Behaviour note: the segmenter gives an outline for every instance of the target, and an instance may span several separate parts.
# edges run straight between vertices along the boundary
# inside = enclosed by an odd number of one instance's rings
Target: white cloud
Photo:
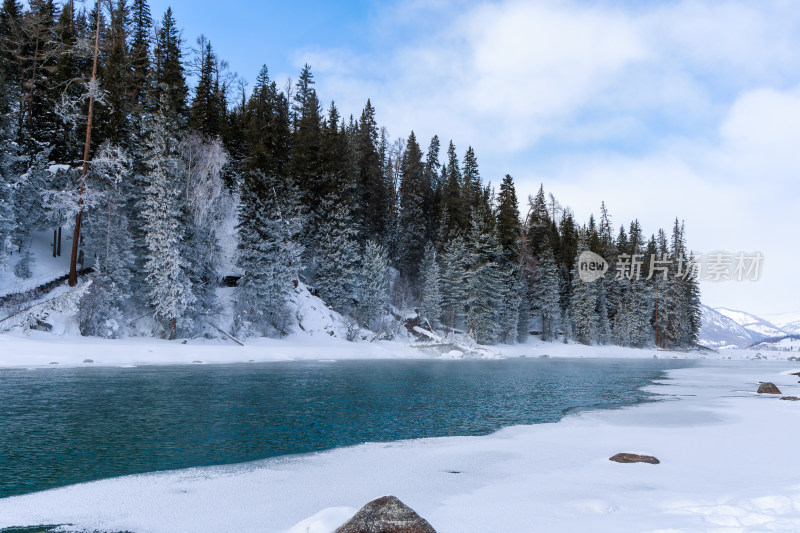
[[[376,52],[318,50],[298,52],[297,63],[310,62],[317,77],[319,94],[336,100],[341,111],[357,113],[370,96],[380,119],[394,135],[406,135],[413,128],[421,140],[438,133],[444,142],[453,137],[461,154],[469,143],[476,149],[485,179],[495,180],[508,171],[515,177],[521,200],[543,183],[584,220],[605,199],[618,224],[639,217],[648,233],[670,224],[676,215],[686,220],[690,245],[700,250],[762,251],[766,258],[763,280],[752,284],[726,284],[704,287],[706,302],[760,312],[797,310],[799,291],[793,272],[800,255],[794,248],[797,211],[800,205],[795,177],[800,173],[800,73],[800,5],[780,0],[753,2],[695,0],[625,6],[615,2],[507,1],[474,4],[439,2],[433,8],[421,2],[402,3],[385,10],[377,23]]]
[[[800,90],[782,92],[759,89],[744,94],[732,105],[721,123],[716,141],[695,145],[688,143],[667,143],[654,153],[639,157],[577,154],[562,161],[550,174],[542,175],[520,169],[519,189],[521,196],[534,193],[540,181],[573,209],[579,220],[586,220],[590,213],[598,214],[600,201],[605,201],[618,227],[638,217],[648,235],[662,226],[668,231],[675,217],[686,221],[689,243],[697,251],[762,252],[765,258],[762,278],[756,283],[703,283],[703,296],[706,303],[767,313],[774,309],[789,310],[797,308],[800,289],[796,281],[796,271],[800,265],[800,254],[796,248],[800,191],[796,185],[800,162]]]

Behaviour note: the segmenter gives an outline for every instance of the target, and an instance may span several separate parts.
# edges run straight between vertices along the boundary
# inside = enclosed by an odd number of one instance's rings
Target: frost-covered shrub
[[[79,326],[80,331],[83,336],[97,336],[107,338],[118,338],[125,334],[125,324],[123,314],[116,303],[120,300],[116,297],[118,291],[114,283],[105,276],[98,276],[80,300],[78,312]]]
[[[20,259],[16,264],[14,268],[14,273],[18,278],[27,279],[31,277],[32,275],[31,267],[34,260],[29,248],[22,252],[22,255]]]

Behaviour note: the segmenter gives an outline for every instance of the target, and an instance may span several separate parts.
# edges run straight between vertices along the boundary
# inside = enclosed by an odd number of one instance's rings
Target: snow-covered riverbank
[[[443,355],[435,349],[422,350],[415,348],[420,343],[403,341],[349,342],[343,339],[323,334],[294,334],[283,339],[248,339],[244,347],[225,339],[209,340],[168,341],[149,337],[133,337],[112,340],[74,335],[57,335],[36,331],[0,333],[0,367],[73,366],[104,366],[195,363],[216,364],[319,359],[368,359],[458,357],[458,352]],[[785,360],[796,354],[792,352],[739,350],[673,352],[654,349],[638,349],[613,346],[588,346],[555,342],[542,342],[532,336],[527,344],[486,346],[483,355],[491,357],[543,357],[638,358],[751,359],[765,357],[771,360]]]
[[[102,481],[0,500],[0,527],[33,524],[72,524],[78,529],[149,531],[273,531],[314,532],[331,531],[369,500],[384,494],[396,495],[426,518],[439,532],[532,531],[800,531],[800,482],[795,469],[800,403],[754,393],[760,381],[773,381],[788,395],[800,395],[793,362],[743,361],[705,361],[699,367],[669,371],[669,378],[650,388],[666,401],[612,411],[594,411],[568,417],[559,423],[512,427],[486,437],[456,437],[364,445],[314,454],[236,465],[140,475]],[[660,465],[611,463],[607,457],[622,451],[652,454],[662,460]]]

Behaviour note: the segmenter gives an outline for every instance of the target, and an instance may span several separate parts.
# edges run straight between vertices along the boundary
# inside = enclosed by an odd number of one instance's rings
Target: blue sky
[[[689,245],[697,251],[761,251],[765,258],[762,278],[757,282],[702,283],[705,303],[764,313],[800,310],[800,288],[794,272],[800,261],[796,235],[800,196],[796,180],[800,165],[800,5],[791,1],[673,0],[661,2],[550,0],[476,2],[445,0],[390,2],[224,2],[151,0],[154,20],[171,4],[188,47],[202,32],[237,72],[252,83],[262,63],[281,85],[306,62],[311,65],[324,106],[334,99],[343,114],[358,114],[369,97],[375,106],[379,123],[386,126],[392,138],[407,136],[413,127],[424,148],[432,134],[454,141],[460,154],[473,145],[485,180],[496,183],[506,172],[514,176],[522,204],[542,184],[583,221],[605,201],[617,226],[637,216],[649,235],[678,217],[686,221]]]

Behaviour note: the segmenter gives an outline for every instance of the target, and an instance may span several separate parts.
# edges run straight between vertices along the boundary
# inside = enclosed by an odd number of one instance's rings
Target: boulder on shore
[[[796,396],[784,396],[780,398],[780,400],[795,401],[799,401],[800,399]]]
[[[782,394],[780,390],[779,390],[777,386],[770,382],[761,382],[756,393],[761,394]]]
[[[394,496],[384,496],[368,503],[363,507],[348,521],[337,529],[334,533],[436,533],[433,527],[424,519]]]
[[[637,463],[660,464],[660,462],[657,458],[653,456],[643,455],[631,453],[618,453],[610,458],[608,460],[620,463]]]

